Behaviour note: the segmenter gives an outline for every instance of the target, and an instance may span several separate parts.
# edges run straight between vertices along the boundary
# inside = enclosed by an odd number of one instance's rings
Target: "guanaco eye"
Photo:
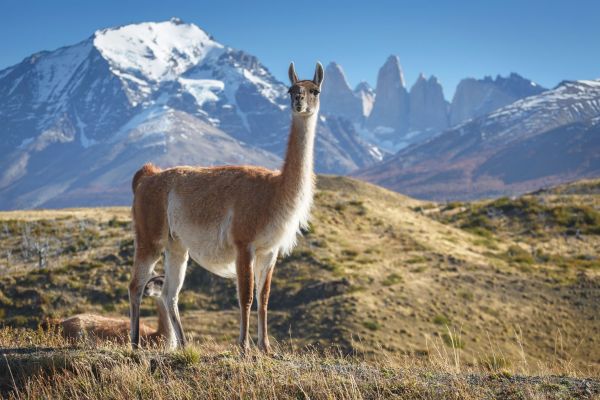
[[[311,93],[316,96],[317,95],[320,93],[318,90],[313,89],[312,91],[311,89]]]

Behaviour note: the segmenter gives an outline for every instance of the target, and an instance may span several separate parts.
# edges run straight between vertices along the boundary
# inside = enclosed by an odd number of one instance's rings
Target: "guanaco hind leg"
[[[174,331],[177,347],[182,347],[186,345],[186,340],[180,318],[178,307],[178,297],[184,281],[187,264],[189,258],[187,249],[176,239],[170,239],[165,254],[165,281],[162,293],[162,297],[169,321]]]
[[[139,325],[140,313],[140,306],[146,284],[152,276],[154,268],[160,257],[160,251],[141,251],[137,248],[134,257],[134,263],[133,272],[129,287],[130,313],[130,336],[133,350],[139,348],[140,342],[140,329]]]

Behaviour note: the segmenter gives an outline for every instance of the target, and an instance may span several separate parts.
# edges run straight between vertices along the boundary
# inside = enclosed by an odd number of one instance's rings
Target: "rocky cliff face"
[[[317,145],[315,151],[315,167],[319,170],[332,171],[330,173],[343,174],[347,171],[351,171],[371,165],[383,159],[385,155],[375,146],[366,142],[360,138],[355,128],[355,124],[346,118],[333,116],[321,116],[319,122],[317,130]],[[344,152],[339,150],[344,148]]]
[[[367,82],[361,81],[356,87],[354,91],[355,95],[360,99],[362,110],[363,115],[368,118],[372,110],[375,99],[375,92],[371,86]]]
[[[409,113],[410,131],[441,131],[448,127],[448,104],[444,98],[442,87],[435,76],[431,76],[428,80],[421,74],[415,83],[411,88],[409,95],[410,109]]]
[[[354,122],[361,122],[364,117],[361,101],[352,90],[349,85],[342,69],[338,64],[331,62],[326,68],[325,74],[327,78],[324,80],[321,92],[321,110],[322,115],[327,115],[340,116]]]
[[[424,140],[448,127],[448,105],[444,98],[442,87],[434,76],[427,79],[421,74],[409,92],[406,89],[402,70],[397,56],[390,56],[379,71],[374,104],[366,123],[366,136],[376,144],[389,151],[394,152],[410,144]]]
[[[486,78],[479,80],[470,78],[462,81],[459,85],[451,105],[445,100],[442,86],[434,75],[428,78],[421,74],[408,93],[406,88],[402,69],[397,56],[390,56],[379,71],[376,92],[365,82],[361,82],[352,92],[341,67],[335,63],[330,63],[326,70],[328,78],[324,84],[322,99],[322,111],[324,115],[346,118],[352,121],[363,139],[387,153],[393,153],[413,144],[428,140],[450,127],[470,119],[490,113],[496,109],[528,96],[538,94],[546,90],[533,82],[514,73],[506,77]]]
[[[478,79],[468,78],[461,81],[457,87],[450,109],[450,125],[452,126],[472,118],[482,116],[522,98],[529,96],[538,94],[546,90],[534,82],[524,78],[517,74],[512,73],[506,78],[498,76],[494,79],[487,77],[483,79]]]
[[[403,73],[398,56],[390,56],[379,71],[377,81],[375,102],[366,124],[368,128],[372,131],[372,136],[381,143],[390,149],[394,149],[401,140],[402,136],[409,130],[409,97],[405,85]]]

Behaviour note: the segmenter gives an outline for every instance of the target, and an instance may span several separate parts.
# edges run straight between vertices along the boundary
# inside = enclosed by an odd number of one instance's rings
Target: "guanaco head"
[[[293,114],[304,115],[311,115],[317,113],[319,109],[319,96],[324,76],[323,66],[318,61],[317,63],[313,79],[311,80],[298,80],[293,61],[290,65],[288,72],[291,86],[288,92],[291,97],[291,106]]]

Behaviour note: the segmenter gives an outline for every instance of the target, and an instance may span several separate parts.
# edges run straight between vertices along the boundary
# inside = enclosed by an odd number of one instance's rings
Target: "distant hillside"
[[[522,194],[537,189],[584,178],[600,177],[600,81],[573,81],[563,83],[554,89],[515,102],[484,116],[449,129],[433,139],[402,150],[389,159],[355,173],[359,177],[414,197],[441,201],[456,199],[461,200]]]
[[[366,183],[342,177],[320,176],[311,226],[291,255],[279,261],[274,277],[270,318],[271,333],[276,340],[293,339],[298,345],[339,346],[346,353],[357,351],[373,358],[385,352],[424,357],[441,348],[459,350],[463,364],[482,365],[492,362],[532,370],[546,363],[567,363],[582,371],[598,371],[600,361],[600,261],[597,250],[600,245],[600,199],[597,194],[568,194],[542,193],[519,198],[467,203],[440,204],[418,201]],[[128,314],[127,287],[134,250],[128,208],[0,212],[0,317],[7,326],[34,326],[45,316],[61,317],[84,311],[124,316]],[[219,343],[234,343],[237,334],[238,316],[234,282],[215,277],[191,262],[180,300],[184,326],[189,334],[211,337]],[[148,299],[143,304],[144,315],[153,320],[154,306]]]
[[[600,179],[591,179],[587,180],[583,179],[578,181],[570,182],[565,184],[547,188],[540,189],[534,193],[536,194],[578,195],[596,195],[600,194]]]

